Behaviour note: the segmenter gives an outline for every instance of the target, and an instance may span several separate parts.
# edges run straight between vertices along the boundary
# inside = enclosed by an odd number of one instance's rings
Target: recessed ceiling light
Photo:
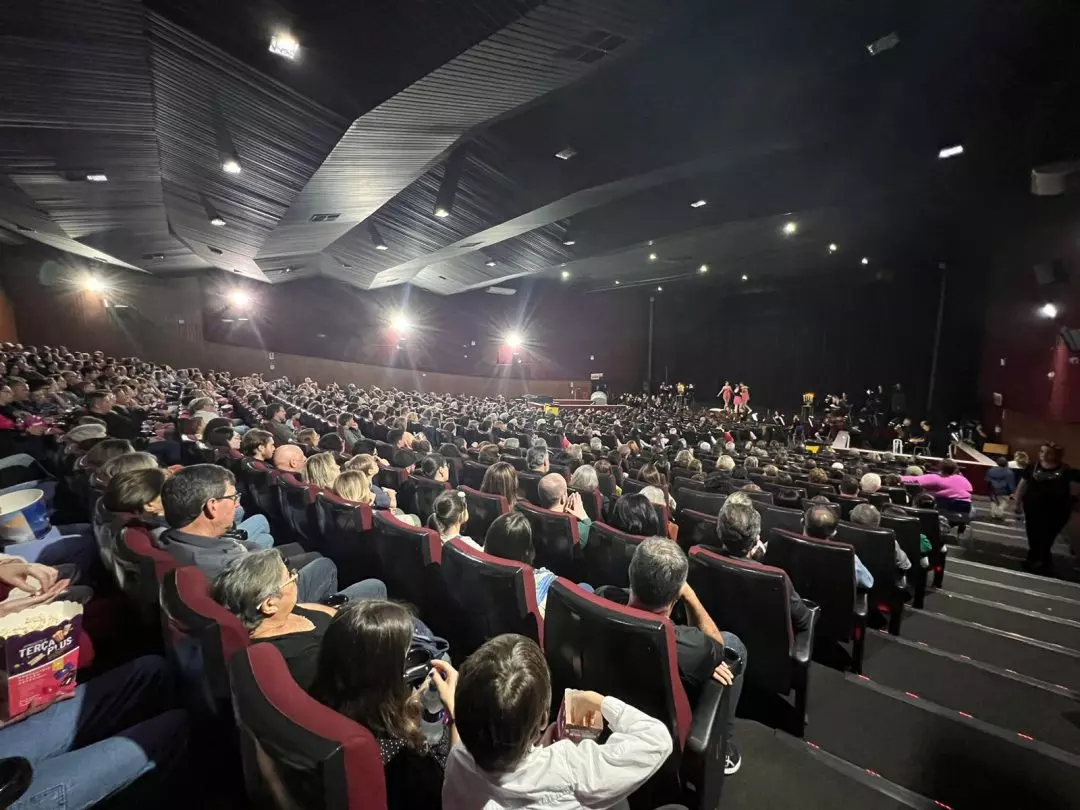
[[[238,160],[235,158],[230,157],[223,160],[222,165],[222,170],[229,174],[241,174],[242,168]]]
[[[88,173],[86,176],[86,180],[90,182],[94,182],[99,183],[107,182],[108,178],[106,174],[102,173]]]
[[[485,263],[487,267],[495,267],[497,264],[496,260],[490,259]]]
[[[650,261],[655,261],[659,258],[658,257],[656,253],[650,253],[648,257]]]
[[[570,272],[566,270],[563,270],[561,274],[562,279],[567,281],[570,277]]]
[[[210,224],[215,227],[223,227],[227,224],[225,219],[218,214],[210,219]]]
[[[649,240],[648,242],[648,246],[652,247],[654,244],[654,240]]]
[[[744,273],[741,277],[742,281],[746,281],[748,280],[748,276],[745,274]]]
[[[444,218],[448,217],[450,213],[448,209],[440,206],[435,209],[434,213],[435,217]]]
[[[620,285],[621,282],[619,280],[615,280],[614,283],[616,285]]]
[[[698,268],[699,272],[703,274],[708,272],[709,268],[707,264],[703,264]]]
[[[658,286],[657,289],[658,292],[662,292],[663,291],[663,287],[662,286]]]
[[[707,200],[703,199],[699,199],[691,203],[691,208],[699,208],[707,205]]]
[[[555,154],[556,157],[563,160],[568,160],[574,157],[578,154],[576,149],[571,146],[568,146]]]
[[[798,230],[798,224],[794,221],[789,221],[784,224],[782,229],[784,234],[787,236],[790,236],[796,234]]]
[[[838,250],[838,245],[835,243],[830,243],[828,247],[828,252],[831,253],[836,253]]]
[[[385,244],[380,243],[375,245],[375,249],[380,251],[384,251],[388,250],[388,246]]]
[[[269,51],[274,54],[293,61],[297,58],[300,46],[297,40],[290,34],[286,32],[281,32],[272,37],[269,47]]]
[[[1056,317],[1058,313],[1057,307],[1052,303],[1047,303],[1040,307],[1038,311],[1041,316],[1051,319]]]
[[[950,147],[944,148],[939,151],[939,159],[945,159],[960,155],[964,153],[964,147],[958,144]]]
[[[869,264],[869,260],[866,256],[861,259],[861,264],[863,265],[867,265]]]
[[[567,239],[562,242],[566,246],[573,246],[576,244],[576,240],[572,239]]]

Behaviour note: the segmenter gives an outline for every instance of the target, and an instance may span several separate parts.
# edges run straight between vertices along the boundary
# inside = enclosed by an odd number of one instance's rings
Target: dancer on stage
[[[733,405],[735,413],[740,414],[743,402],[742,388],[741,384],[736,383],[733,389]]]
[[[742,396],[742,407],[749,413],[750,389],[745,383],[740,383],[740,385]]]
[[[732,387],[729,381],[725,380],[724,384],[719,394],[724,404],[724,410],[729,410],[733,393]]]

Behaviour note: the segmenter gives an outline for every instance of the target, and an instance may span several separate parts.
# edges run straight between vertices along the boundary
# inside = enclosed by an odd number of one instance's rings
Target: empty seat
[[[256,644],[237,654],[230,663],[231,688],[248,796],[252,807],[300,807],[324,810],[387,810],[387,792],[379,744],[369,730],[312,699],[294,680],[279,649],[269,644]]]
[[[723,778],[724,722],[727,712],[727,690],[710,680],[701,692],[693,713],[679,677],[674,628],[670,619],[617,604],[584,591],[562,577],[553,584],[548,596],[544,632],[544,649],[551,671],[553,695],[561,696],[566,688],[591,690],[616,697],[666,724],[673,738],[674,752],[658,773],[631,797],[633,806],[652,807],[671,802],[699,810],[718,806]]]
[[[613,585],[629,588],[629,564],[637,547],[646,537],[627,533],[601,522],[592,524],[589,534],[589,541],[581,552],[584,562],[584,580],[594,587]]]
[[[479,544],[483,545],[484,539],[491,524],[501,515],[509,512],[509,505],[506,498],[502,496],[482,492],[467,486],[462,486],[458,488],[465,493],[469,519],[463,530]]]
[[[775,529],[769,532],[765,563],[782,569],[787,573],[794,589],[801,597],[818,605],[820,609],[816,630],[818,636],[844,643],[852,641],[852,670],[861,674],[864,649],[867,612],[867,594],[858,591],[855,585],[855,553],[851,544],[809,538],[799,533],[782,529]]]
[[[547,568],[559,575],[580,581],[580,543],[577,519],[571,514],[544,509],[529,503],[519,502],[517,507],[528,519],[531,525],[536,556],[535,565]]]
[[[195,566],[183,566],[167,573],[162,583],[160,600],[167,652],[175,672],[179,673],[186,688],[187,702],[196,711],[228,719],[232,716],[228,677],[227,663],[235,653],[249,645],[249,634],[237,617],[215,601],[210,595],[210,584],[205,575]]]
[[[708,547],[696,546],[691,549],[688,581],[698,595],[705,609],[717,624],[738,636],[747,649],[746,679],[760,689],[785,696],[794,693],[794,720],[790,727],[800,737],[804,731],[808,696],[808,680],[817,610],[812,607],[810,628],[796,636],[793,630],[790,610],[791,584],[787,575],[782,569],[748,560],[725,557]]]
[[[537,604],[533,569],[525,563],[506,560],[480,552],[456,537],[444,545],[441,572],[446,584],[449,598],[456,608],[450,643],[455,660],[463,660],[485,641],[503,633],[514,633],[524,635],[542,644],[543,622]]]

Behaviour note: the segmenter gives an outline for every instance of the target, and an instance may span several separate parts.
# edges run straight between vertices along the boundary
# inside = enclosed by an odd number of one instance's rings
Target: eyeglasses
[[[241,493],[235,492],[230,495],[225,495],[209,499],[207,503],[211,501],[218,501],[231,500],[235,504],[239,504],[241,497]]]

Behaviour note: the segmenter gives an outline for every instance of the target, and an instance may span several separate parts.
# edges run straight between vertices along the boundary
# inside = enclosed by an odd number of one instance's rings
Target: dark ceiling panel
[[[149,15],[156,123],[163,183],[166,190],[171,228],[186,244],[216,266],[248,276],[265,279],[254,258],[285,212],[346,128],[346,120],[300,96],[205,43],[160,16]],[[222,171],[222,159],[233,151],[243,169],[239,175]],[[214,227],[209,221],[215,213],[228,223],[223,227]],[[221,248],[223,255],[203,252],[206,244]]]

